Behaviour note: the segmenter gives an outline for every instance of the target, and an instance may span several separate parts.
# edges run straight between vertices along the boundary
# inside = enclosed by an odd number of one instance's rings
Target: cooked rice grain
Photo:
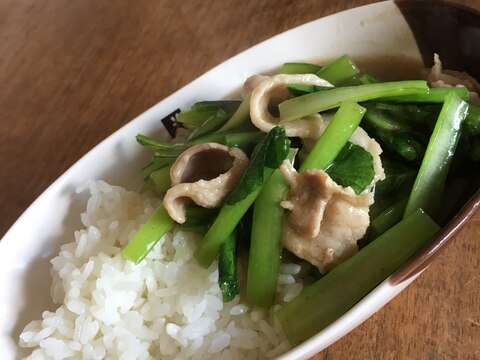
[[[85,228],[75,232],[75,241],[62,246],[59,255],[51,261],[53,282],[51,292],[54,302],[60,305],[55,312],[44,311],[42,318],[27,325],[20,336],[20,345],[34,350],[28,359],[121,359],[216,359],[265,358],[277,355],[289,349],[289,345],[273,313],[250,308],[237,297],[224,305],[218,284],[217,262],[206,269],[200,267],[192,257],[199,236],[176,229],[162,237],[153,250],[139,265],[123,260],[120,252],[154,210],[156,201],[101,181],[92,181],[76,191],[89,190],[91,194],[86,211],[80,216]],[[283,265],[278,299],[290,298],[302,288],[302,282],[294,276],[298,272],[298,265]]]

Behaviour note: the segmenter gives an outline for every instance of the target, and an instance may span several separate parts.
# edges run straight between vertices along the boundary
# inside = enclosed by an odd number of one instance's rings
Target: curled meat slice
[[[434,64],[427,76],[427,80],[432,87],[440,87],[463,86],[469,90],[470,94],[470,102],[477,105],[480,104],[479,91],[480,93],[480,85],[477,80],[465,72],[462,72],[443,69],[442,63],[438,54],[434,54]]]
[[[205,143],[192,146],[181,154],[171,167],[170,174],[172,186],[166,193],[163,200],[163,204],[168,213],[176,222],[181,223],[185,222],[185,205],[190,200],[203,207],[210,208],[219,207],[228,193],[232,190],[244,174],[249,161],[243,151],[235,147],[230,148],[217,143]]]
[[[304,259],[319,268],[320,272],[325,273],[344,260],[351,256],[358,250],[357,241],[363,237],[369,224],[369,207],[373,202],[373,195],[370,191],[357,196],[350,187],[344,188],[335,183],[324,171],[316,169],[309,169],[299,174],[288,161],[284,161],[280,168],[283,175],[291,187],[288,199],[282,203],[282,207],[291,210],[284,223],[282,239],[284,247],[299,257]]]
[[[248,79],[245,86],[250,88],[256,85],[253,89],[250,100],[250,116],[253,124],[262,131],[267,132],[277,125],[282,120],[278,117],[272,115],[269,108],[290,97],[285,85],[292,84],[314,85],[321,86],[333,86],[328,82],[320,78],[313,74],[279,74],[274,76]],[[284,124],[286,135],[290,137],[315,138],[322,132],[324,127],[321,115],[315,114],[310,116],[288,122]]]

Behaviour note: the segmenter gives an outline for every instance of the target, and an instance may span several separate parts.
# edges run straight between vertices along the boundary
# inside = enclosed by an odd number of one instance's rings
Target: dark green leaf
[[[232,205],[244,199],[245,197],[263,184],[265,167],[276,169],[287,156],[289,149],[289,141],[285,134],[285,127],[277,126],[271,130],[263,139],[258,142],[253,151],[250,163],[242,179],[235,189],[230,193],[226,200],[226,204]]]
[[[345,187],[350,186],[358,196],[372,181],[375,174],[373,166],[373,158],[371,154],[360,146],[351,143],[347,143],[335,160],[327,169],[326,171],[331,178],[338,184]]]
[[[382,156],[382,163],[385,173],[385,179],[376,184],[375,192],[376,196],[385,197],[395,194],[401,193],[412,186],[418,170],[410,166],[400,162],[392,160]]]
[[[235,231],[227,239],[220,248],[218,269],[219,271],[219,286],[222,291],[222,297],[224,302],[231,301],[240,291],[237,276],[237,245]]]

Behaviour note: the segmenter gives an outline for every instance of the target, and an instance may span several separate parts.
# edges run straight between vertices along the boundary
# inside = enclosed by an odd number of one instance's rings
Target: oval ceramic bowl
[[[356,58],[374,58],[386,63],[400,58],[422,64],[422,50],[428,62],[434,51],[439,52],[448,66],[470,71],[472,75],[480,77],[474,65],[479,63],[478,49],[473,49],[475,42],[469,44],[468,36],[479,36],[480,16],[460,9],[443,13],[445,6],[425,6],[421,16],[427,20],[416,23],[416,7],[405,1],[400,2],[404,15],[395,2],[387,1],[350,10],[311,22],[276,36],[224,62],[139,116],[94,148],[49,187],[25,212],[11,228],[0,242],[0,346],[2,359],[14,359],[22,355],[16,344],[16,338],[23,327],[32,319],[40,318],[42,309],[53,307],[49,295],[50,279],[49,275],[50,260],[58,251],[61,244],[72,238],[73,231],[80,227],[79,215],[85,205],[85,197],[75,193],[75,188],[89,179],[100,179],[131,189],[139,189],[141,180],[136,172],[128,169],[137,169],[146,163],[148,156],[135,141],[135,134],[159,135],[158,121],[177,108],[186,108],[196,101],[225,98],[241,87],[246,77],[252,74],[272,72],[285,62],[329,59],[346,53]],[[299,359],[314,355],[348,333],[378,310],[410,284],[428,264],[434,254],[439,251],[458,229],[479,208],[478,177],[476,185],[469,187],[464,197],[473,195],[462,210],[454,209],[457,214],[434,241],[431,246],[382,283],[342,317],[318,334],[280,357],[284,359]],[[471,16],[476,26],[461,30],[458,21],[447,21],[456,37],[466,37],[467,41],[459,42],[452,38],[447,44],[463,44],[463,49],[456,49],[453,57],[450,49],[428,38],[429,26],[437,27],[439,14],[447,19],[457,16]],[[415,37],[406,18],[417,31]]]

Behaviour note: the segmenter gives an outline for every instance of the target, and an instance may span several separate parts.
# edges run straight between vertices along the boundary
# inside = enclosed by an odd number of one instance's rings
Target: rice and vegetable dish
[[[478,104],[479,84],[465,73],[445,71],[438,57],[424,80],[383,82],[361,71],[346,54],[325,66],[306,63],[284,63],[280,74],[269,76],[254,75],[245,82],[242,100],[203,101],[164,119],[173,141],[164,142],[139,134],[136,141],[153,151],[152,161],[140,171],[146,183],[139,193],[94,180],[76,190],[91,193],[85,212],[80,215],[84,228],[76,232],[74,240],[62,246],[59,255],[52,260],[52,298],[58,308],[25,326],[18,344],[33,351],[27,359],[237,359],[274,358],[311,337],[341,316],[431,240],[443,224],[442,195],[453,168],[480,160],[480,108]]]

